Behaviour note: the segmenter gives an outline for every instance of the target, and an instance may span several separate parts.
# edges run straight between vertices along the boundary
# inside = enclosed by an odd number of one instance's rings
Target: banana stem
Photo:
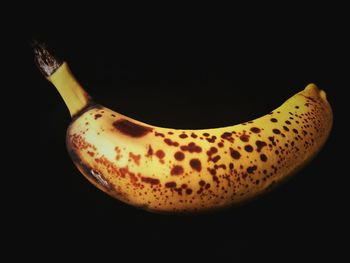
[[[71,116],[73,117],[86,108],[92,104],[92,100],[88,94],[81,86],[78,82],[73,75],[66,62],[63,62],[52,55],[47,49],[44,45],[35,42],[33,45],[35,56],[35,60],[36,64],[40,70],[45,76],[57,89],[64,101],[69,110]]]

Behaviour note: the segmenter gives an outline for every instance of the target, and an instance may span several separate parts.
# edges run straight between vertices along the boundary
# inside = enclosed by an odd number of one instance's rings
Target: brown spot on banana
[[[125,119],[121,119],[114,122],[113,121],[113,126],[119,131],[124,134],[128,136],[135,137],[142,137],[149,133],[150,132],[152,132],[153,128],[145,126],[138,124],[135,123]]]
[[[156,132],[155,130],[155,136],[163,137],[163,138],[166,136],[162,133],[160,132]]]
[[[181,161],[184,160],[185,156],[183,152],[178,151],[178,153],[177,151],[174,155],[174,157],[177,161]]]
[[[166,184],[165,182],[165,187],[170,188],[176,188],[176,182],[167,182]]]
[[[253,133],[260,133],[261,130],[259,129],[261,128],[253,127],[250,129]]]
[[[179,143],[170,139],[171,138],[165,138],[164,141],[167,145],[172,146],[178,147],[179,145]]]
[[[102,114],[96,114],[95,113],[94,118],[96,121],[97,119],[102,117]]]
[[[200,172],[202,168],[202,167],[201,163],[199,159],[191,159],[190,162],[190,166],[195,170],[198,172]]]
[[[132,161],[133,159],[133,161],[136,165],[140,165],[140,163],[141,155],[139,154],[135,154],[131,152],[129,152],[129,156]]]
[[[242,142],[248,142],[249,140],[249,138],[250,136],[244,133],[245,134],[243,134],[239,137]]]
[[[191,153],[200,153],[202,150],[203,149],[199,146],[195,144],[197,143],[191,142],[187,145],[183,145],[179,148],[183,151],[187,151]]]
[[[160,180],[155,178],[145,177],[141,177],[141,181],[147,183],[151,184],[152,185],[158,185],[160,182]]]
[[[174,176],[178,176],[183,174],[184,172],[184,171],[183,167],[179,165],[175,165],[171,170],[171,175]]]
[[[163,164],[164,162],[165,152],[162,150],[157,150],[156,153],[156,155],[161,163]]]
[[[178,136],[183,139],[184,139],[188,137],[188,135],[184,133],[183,133]]]
[[[233,140],[232,133],[230,132],[225,132],[221,135],[221,139],[222,138],[229,141],[229,142],[233,143],[234,139]]]
[[[263,147],[267,146],[266,142],[258,140],[256,141],[257,151],[258,152],[260,152],[263,148]]]

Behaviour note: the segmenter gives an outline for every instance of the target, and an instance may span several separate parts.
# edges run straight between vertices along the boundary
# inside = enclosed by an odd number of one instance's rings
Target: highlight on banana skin
[[[56,58],[40,43],[34,47],[36,64],[45,77],[55,86],[65,102],[73,119],[67,130],[66,139],[67,150],[75,165],[88,181],[109,195],[132,206],[159,213],[194,213],[212,211],[243,203],[262,195],[288,179],[309,162],[321,149],[331,132],[333,117],[331,108],[324,91],[312,84],[288,99],[281,106],[262,117],[233,126],[196,130],[177,129],[158,127],[138,121],[95,103],[75,78],[68,66],[67,62],[62,62]]]

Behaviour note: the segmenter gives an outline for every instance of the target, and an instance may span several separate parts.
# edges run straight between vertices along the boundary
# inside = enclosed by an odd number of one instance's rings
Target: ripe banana
[[[333,116],[324,91],[317,88],[314,84],[310,84],[302,91],[293,96],[278,108],[266,115],[257,119],[233,126],[201,130],[185,130],[156,127],[133,119],[94,103],[73,76],[66,62],[60,62],[49,53],[45,47],[39,45],[35,47],[36,61],[40,69],[59,91],[68,107],[73,120],[67,131],[66,143],[68,151],[75,165],[88,180],[102,191],[128,204],[155,212],[178,213],[209,211],[246,201],[265,193],[288,178],[309,161],[321,148],[330,134]]]

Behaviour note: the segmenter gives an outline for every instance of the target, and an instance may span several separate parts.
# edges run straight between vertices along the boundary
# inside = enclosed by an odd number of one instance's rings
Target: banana
[[[36,61],[39,68],[59,91],[68,107],[73,119],[67,130],[66,143],[68,151],[74,163],[81,173],[96,187],[113,197],[133,206],[160,213],[183,213],[211,211],[247,201],[267,192],[287,179],[311,160],[321,148],[329,136],[332,126],[333,114],[324,91],[317,88],[314,84],[310,84],[302,91],[294,95],[272,112],[254,120],[232,126],[198,130],[184,130],[158,127],[135,120],[94,103],[72,74],[66,62],[61,62],[52,56],[45,47],[39,45],[35,47]]]

